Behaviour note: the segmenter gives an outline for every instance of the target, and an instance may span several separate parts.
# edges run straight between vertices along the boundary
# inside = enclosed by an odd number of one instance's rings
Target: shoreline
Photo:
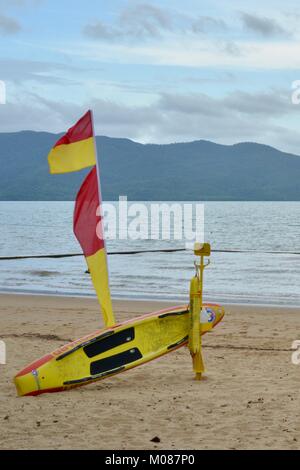
[[[63,293],[58,293],[31,291],[25,291],[3,290],[0,289],[0,298],[5,295],[12,296],[39,297],[81,299],[89,299],[98,300],[95,294],[85,295],[70,293],[71,294]],[[258,303],[252,302],[247,303],[239,301],[234,302],[218,301],[204,298],[204,303],[216,303],[224,306],[231,307],[237,306],[244,307],[270,308],[281,309],[300,309],[300,305],[294,304],[276,303],[262,302]],[[176,298],[172,301],[164,298],[152,298],[132,297],[112,296],[112,301],[139,302],[154,302],[162,304],[166,303],[169,306],[188,303],[188,296],[186,300]]]

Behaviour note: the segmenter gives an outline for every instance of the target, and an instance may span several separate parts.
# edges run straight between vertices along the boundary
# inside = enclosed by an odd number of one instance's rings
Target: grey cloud
[[[220,108],[217,104],[218,100],[207,95],[198,93],[193,93],[186,95],[176,95],[168,93],[163,93],[160,98],[159,104],[159,108],[165,112],[173,112],[193,116],[191,115],[206,116],[216,116],[220,114]]]
[[[116,24],[112,25],[107,25],[100,21],[98,21],[88,24],[84,27],[83,32],[85,35],[94,39],[100,39],[110,41],[118,39],[130,40],[135,38],[142,39],[157,37],[159,37],[163,31],[170,30],[172,26],[170,18],[164,10],[155,6],[145,3],[137,5],[129,6],[123,10]]]
[[[238,44],[233,41],[223,41],[219,43],[219,48],[220,48],[228,55],[237,57],[243,55],[241,48],[238,45]]]
[[[171,29],[171,23],[169,15],[163,10],[155,6],[148,4],[144,3],[139,5],[129,7],[122,12],[120,19],[120,23],[122,27],[127,27],[138,36],[148,35],[150,36],[154,36],[159,34],[161,30],[166,30]]]
[[[21,23],[17,20],[11,17],[6,15],[7,10],[8,10],[12,7],[19,8],[24,7],[22,8],[27,8],[30,6],[35,7],[44,2],[44,0],[0,0],[0,10],[1,8],[0,17],[0,35],[4,36],[11,35],[15,34],[19,32],[23,29]],[[2,14],[3,11],[6,14]]]
[[[276,118],[299,111],[299,107],[290,105],[288,95],[275,90],[270,92],[253,94],[237,91],[224,97],[214,97],[203,94],[192,94],[182,95],[166,93],[159,96],[158,100],[147,106],[131,106],[99,99],[95,99],[82,105],[60,101],[56,102],[31,94],[23,97],[15,104],[0,106],[0,118],[2,123],[2,131],[22,130],[30,115],[30,128],[36,130],[63,131],[87,109],[92,106],[95,112],[97,134],[119,137],[126,137],[135,140],[162,143],[206,139],[229,144],[241,141],[255,141],[271,145],[295,153],[299,152],[300,139],[286,126],[280,125]]]
[[[241,12],[240,15],[244,26],[247,30],[261,35],[266,37],[277,36],[289,36],[290,32],[286,31],[276,20],[270,18],[257,16],[257,15]]]
[[[0,15],[0,34],[3,35],[9,35],[17,33],[22,29],[20,23],[14,19],[4,15]]]
[[[285,115],[299,112],[297,106],[292,105],[289,91],[283,90],[273,90],[269,92],[250,93],[239,91],[233,92],[222,98],[217,98],[203,94],[196,93],[187,95],[175,95],[166,93],[161,95],[160,102],[160,107],[165,110],[182,114],[191,115],[215,116],[224,117],[235,114],[238,120],[241,116],[258,119],[271,119]]]
[[[83,32],[86,36],[92,38],[92,39],[113,40],[123,36],[123,34],[121,30],[117,27],[105,25],[105,24],[99,21],[93,23],[91,23],[85,26],[83,30]]]
[[[37,100],[32,96],[27,95],[27,102],[20,100],[16,103],[11,103],[9,102],[5,105],[0,106],[1,132],[5,132],[26,130],[45,131],[49,130],[49,120],[51,120],[51,127],[50,131],[55,130],[67,130],[66,124],[67,120],[71,122],[78,109],[73,109],[73,114],[69,109],[70,104],[65,104],[65,108],[63,112],[56,111],[59,104],[58,102],[50,108],[45,106],[40,100]]]
[[[212,17],[206,16],[200,16],[193,22],[192,23],[192,30],[197,33],[217,32],[221,31],[222,32],[226,31],[228,28],[226,22],[221,19],[217,19]]]
[[[299,112],[296,106],[292,106],[290,94],[285,91],[279,90],[274,90],[271,92],[262,92],[254,94],[239,91],[235,92],[228,96],[223,101],[226,107],[244,114],[249,115],[264,116],[267,118],[274,118],[275,116],[279,117],[290,113]]]

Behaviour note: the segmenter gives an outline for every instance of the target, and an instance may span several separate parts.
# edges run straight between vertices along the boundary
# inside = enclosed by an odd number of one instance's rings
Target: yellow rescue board
[[[53,392],[63,391],[109,377],[148,362],[187,344],[188,340],[190,315],[187,305],[163,310],[139,317],[106,329],[98,330],[91,334],[64,346],[34,362],[17,374],[14,380],[17,389],[18,395],[22,396]],[[215,304],[204,304],[204,308],[208,315],[209,328],[205,329],[205,323],[201,329],[202,334],[209,330],[222,320],[225,313],[223,307]]]

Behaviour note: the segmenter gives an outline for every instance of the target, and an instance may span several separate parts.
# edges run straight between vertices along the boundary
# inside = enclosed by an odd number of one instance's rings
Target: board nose
[[[39,389],[36,379],[35,375],[31,371],[23,375],[17,376],[14,379],[14,381],[16,388],[18,396],[23,396],[31,394],[37,393]]]
[[[217,307],[216,315],[216,319],[214,325],[214,326],[218,324],[223,318],[225,314],[225,310],[224,307],[220,306]]]

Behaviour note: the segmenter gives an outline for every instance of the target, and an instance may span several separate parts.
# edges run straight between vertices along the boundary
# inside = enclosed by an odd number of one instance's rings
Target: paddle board
[[[143,364],[175,350],[187,344],[188,340],[190,315],[187,305],[162,310],[127,321],[108,328],[98,330],[89,335],[67,344],[51,353],[34,362],[17,374],[14,380],[19,396],[38,395],[42,393],[64,391],[100,380],[120,373]],[[209,330],[222,320],[225,313],[223,307],[215,304],[205,304],[201,313],[201,328],[202,334]]]

